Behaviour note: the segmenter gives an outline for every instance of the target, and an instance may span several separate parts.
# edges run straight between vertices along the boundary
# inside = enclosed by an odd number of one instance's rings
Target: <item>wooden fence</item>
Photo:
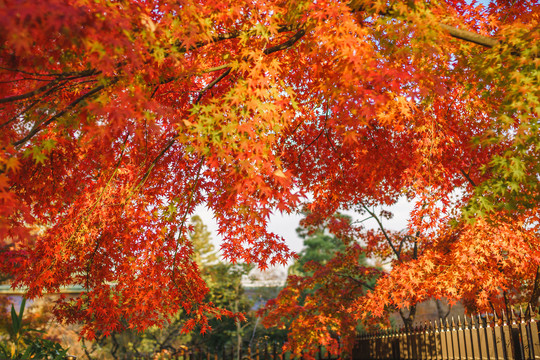
[[[384,331],[360,335],[353,353],[353,360],[474,360],[540,360],[540,343],[537,323],[532,316],[526,315],[520,310],[517,317],[512,310],[509,316],[503,314],[499,319],[496,314],[455,319],[425,323],[421,326],[404,329]],[[533,314],[529,306],[526,314]]]

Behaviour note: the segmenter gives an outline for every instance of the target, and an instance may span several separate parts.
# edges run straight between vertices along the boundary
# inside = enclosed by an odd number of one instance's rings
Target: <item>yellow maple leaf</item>
[[[282,171],[278,169],[278,171],[277,169],[274,173],[275,176],[283,178],[287,178],[287,176],[282,172],[284,171]]]
[[[11,170],[14,172],[16,172],[20,167],[20,163],[18,159],[14,157],[9,157],[5,162],[6,169],[7,171]]]

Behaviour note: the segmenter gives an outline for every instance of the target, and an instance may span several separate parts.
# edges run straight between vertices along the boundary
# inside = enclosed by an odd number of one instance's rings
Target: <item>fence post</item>
[[[429,323],[426,321],[424,326],[426,346],[425,348],[426,350],[426,359],[431,360],[436,360],[434,357],[434,344],[433,329],[430,321]]]
[[[512,325],[510,324],[509,317],[512,313],[506,314],[503,310],[502,315],[502,325],[501,329],[504,337],[503,346],[504,346],[505,358],[510,360],[514,360],[515,355],[513,343],[512,332]]]
[[[464,326],[463,331],[465,343],[465,348],[467,356],[465,357],[469,360],[474,360],[475,356],[473,347],[472,343],[471,330],[471,326],[473,326],[473,323],[469,324],[467,320],[467,315],[464,315]],[[470,320],[474,321],[472,318]]]
[[[457,334],[458,346],[459,348],[460,360],[467,360],[467,351],[466,346],[464,329],[464,325],[461,321],[461,319],[459,315],[458,314]]]
[[[405,335],[406,351],[406,357],[405,359],[409,360],[413,359],[413,354],[412,337],[412,333],[411,328],[413,327],[406,327],[404,337]]]
[[[393,332],[390,330],[385,330],[385,359],[389,360],[392,359],[393,353],[392,345],[393,337]]]
[[[423,330],[420,324],[414,328],[415,335],[414,335],[416,351],[416,359],[425,360],[422,355],[423,345],[424,345],[422,340],[423,334]]]
[[[442,360],[442,353],[440,337],[440,334],[436,320],[435,322],[430,322],[432,330],[431,336],[432,340],[431,342],[433,347],[432,360]]]
[[[400,348],[399,337],[399,333],[397,329],[394,329],[392,333],[392,360],[399,360],[400,358]]]
[[[401,329],[398,329],[398,339],[399,353],[400,359],[406,359],[406,352],[405,337],[403,333],[403,328],[399,328]]]
[[[456,359],[453,345],[452,334],[452,329],[447,317],[445,327],[445,335],[447,348],[448,354],[448,360],[454,360]]]
[[[530,360],[540,360],[540,344],[539,333],[537,323],[534,319],[535,313],[534,315],[533,310],[531,304],[529,302],[528,309],[529,317],[528,326],[526,327],[527,331],[527,338],[528,336],[531,351],[530,352]]]
[[[495,311],[494,316],[494,324],[493,328],[495,336],[494,342],[495,340],[496,359],[501,360],[505,360],[504,356],[503,343],[503,333],[500,325],[499,324],[499,320],[496,313]]]
[[[497,354],[495,344],[495,336],[494,329],[491,325],[491,321],[486,313],[486,324],[484,330],[486,336],[487,344],[487,359],[497,359]]]
[[[433,323],[434,325],[434,333],[433,342],[435,345],[435,360],[442,360],[442,347],[440,333],[437,320]]]
[[[478,331],[475,325],[475,320],[474,316],[471,315],[470,322],[471,320],[470,327],[470,332],[469,334],[470,338],[472,355],[472,359],[481,359],[481,355],[480,348],[478,340]]]
[[[374,341],[371,341],[370,347],[371,353],[371,357],[372,359],[376,359],[377,357],[377,350],[379,350],[379,337],[377,333],[376,333],[370,338]]]
[[[426,358],[428,360],[434,360],[433,357],[433,344],[431,323],[426,322],[425,320],[424,329],[425,346]]]
[[[452,316],[451,323],[452,328],[451,331],[451,341],[453,352],[453,359],[457,360],[460,359],[460,347],[458,339],[458,334],[454,318]]]

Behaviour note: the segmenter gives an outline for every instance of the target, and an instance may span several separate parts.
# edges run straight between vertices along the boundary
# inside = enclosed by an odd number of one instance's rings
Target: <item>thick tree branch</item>
[[[156,164],[175,143],[176,141],[176,136],[173,136],[167,143],[166,145],[154,159],[145,172],[142,179],[138,184],[133,192],[135,192],[145,183]],[[229,74],[231,70],[230,66],[229,68],[210,83],[203,89],[199,93],[198,97],[195,102],[195,104],[198,104],[202,98],[202,97],[208,90],[212,89],[215,85]],[[153,91],[155,92],[157,89]]]
[[[266,49],[264,50],[264,54],[268,55],[275,52],[280,51],[287,49],[291,47],[301,38],[305,35],[305,30],[301,29],[300,30],[296,32],[293,36],[283,43]]]
[[[440,299],[436,299],[435,301],[437,309],[438,317],[441,319],[446,320],[451,310],[452,306],[451,304],[447,304],[447,311],[444,311],[442,307],[442,303]]]
[[[485,36],[466,30],[462,30],[442,23],[438,23],[438,26],[445,31],[451,36],[458,39],[469,42],[477,44],[488,48],[492,48],[500,43],[495,39]],[[354,12],[359,12],[367,10],[364,4],[360,3],[356,0],[352,0],[348,5],[350,9]],[[390,8],[376,12],[377,15],[382,16],[389,16],[391,17],[396,15],[394,10],[390,6]]]
[[[195,103],[199,103],[202,98],[202,97],[207,91],[211,89],[219,82],[224,78],[231,72],[231,68],[230,67],[220,75],[214,80],[210,83],[203,89],[200,91],[197,99]]]
[[[409,309],[409,313],[408,316],[405,316],[403,309],[399,308],[399,313],[404,323],[406,329],[411,329],[414,322],[416,313],[416,305],[411,305]]]
[[[11,96],[4,98],[0,99],[0,104],[22,100],[30,98],[35,96],[42,92],[43,92],[55,86],[55,85],[60,81],[56,79],[51,81],[47,84],[40,87],[32,91],[23,94]]]
[[[0,128],[1,128],[8,125],[19,118],[38,104],[43,101],[43,100],[54,92],[63,87],[68,83],[67,79],[66,81],[61,82],[56,86],[50,89],[42,95],[27,106],[21,111],[3,124],[0,124]]]
[[[491,48],[499,44],[499,41],[492,38],[488,37],[466,30],[462,30],[445,24],[439,23],[439,27],[444,30],[450,35],[455,38],[462,40],[480,45],[489,48]]]
[[[462,169],[460,169],[461,174],[462,174],[467,181],[474,187],[476,187],[476,185],[474,181],[470,178],[469,174],[468,174]]]

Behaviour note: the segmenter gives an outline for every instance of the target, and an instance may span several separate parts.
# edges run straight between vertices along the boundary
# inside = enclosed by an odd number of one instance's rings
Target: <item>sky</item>
[[[283,237],[286,243],[293,251],[298,252],[302,250],[303,244],[302,240],[297,236],[296,231],[302,216],[298,214],[283,215],[279,214],[275,214],[270,217],[269,229],[273,232]],[[392,207],[385,207],[385,210],[393,212],[394,216],[391,220],[382,219],[383,224],[387,229],[394,230],[401,230],[407,228],[407,219],[412,208],[412,204],[408,202],[404,197]],[[219,248],[222,240],[217,231],[217,224],[213,217],[213,213],[203,206],[199,206],[194,215],[199,215],[204,223],[208,228],[212,235],[212,240],[216,247]],[[366,228],[377,228],[377,223],[372,218],[363,223]],[[359,221],[365,219],[357,214],[352,212],[345,212],[345,214],[350,215],[354,221]]]

